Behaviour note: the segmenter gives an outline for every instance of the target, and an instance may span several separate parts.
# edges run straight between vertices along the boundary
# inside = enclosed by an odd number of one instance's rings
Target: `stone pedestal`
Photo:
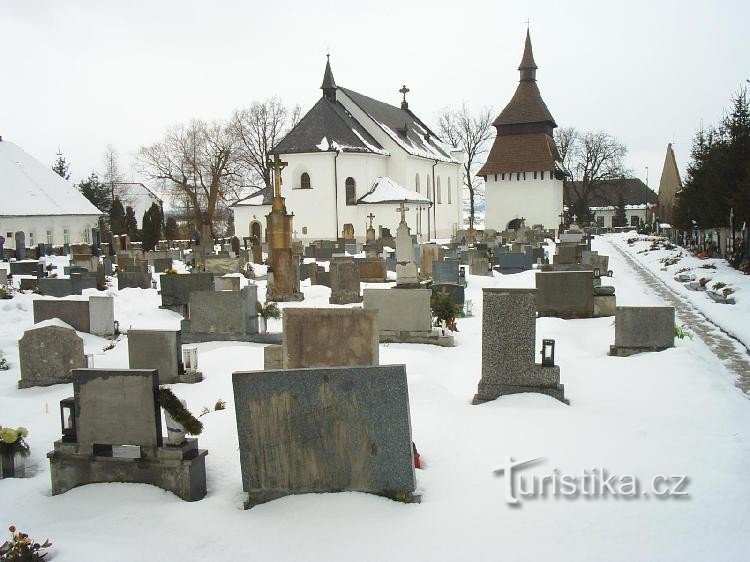
[[[673,307],[617,307],[615,317],[615,344],[611,346],[609,354],[622,357],[644,352],[665,350],[674,346],[675,312]]]

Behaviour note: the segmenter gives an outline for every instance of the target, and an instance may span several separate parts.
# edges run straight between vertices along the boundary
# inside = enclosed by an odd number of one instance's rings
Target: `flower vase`
[[[9,448],[4,447],[0,447],[0,478],[6,478],[23,477],[25,470],[25,461],[24,457]]]
[[[165,422],[167,430],[167,441],[168,445],[177,446],[182,445],[185,441],[186,437],[185,428],[179,423],[173,419],[169,413],[165,411]],[[183,400],[180,400],[184,407],[187,403]]]

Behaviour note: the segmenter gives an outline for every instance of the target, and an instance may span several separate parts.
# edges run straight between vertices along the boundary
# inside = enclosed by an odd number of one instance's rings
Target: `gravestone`
[[[578,318],[592,318],[594,306],[593,276],[591,271],[536,271],[536,303],[539,317]]]
[[[93,295],[89,297],[90,333],[102,336],[110,336],[114,335],[114,300],[113,296]]]
[[[485,256],[481,255],[472,255],[470,258],[470,274],[480,276],[492,276],[492,273],[489,267],[489,260]]]
[[[77,331],[91,333],[90,325],[89,304],[88,300],[65,300],[35,299],[33,302],[33,316],[35,324],[56,318],[69,325]]]
[[[129,368],[134,369],[157,369],[159,378],[159,384],[188,383],[195,383],[202,381],[202,375],[198,372],[187,374],[182,361],[182,344],[180,330],[141,330],[129,329],[128,334],[128,346]]]
[[[151,276],[147,273],[140,271],[117,271],[118,290],[122,290],[127,288],[150,289],[151,287]],[[162,276],[162,284],[164,278]]]
[[[432,243],[419,245],[420,251],[420,266],[419,277],[422,279],[428,279],[432,277],[432,268],[433,262],[441,262],[443,259],[443,254],[442,249],[439,245]]]
[[[26,239],[24,231],[20,231],[15,233],[15,256],[17,260],[26,260]]]
[[[365,289],[363,304],[365,310],[377,311],[377,325],[380,343],[420,343],[444,346],[453,346],[453,337],[449,335],[444,336],[432,328],[432,313],[430,305],[431,289]]]
[[[210,341],[255,341],[268,338],[258,338],[258,319],[256,310],[257,296],[257,285],[249,285],[238,291],[223,291],[217,292],[212,289],[208,291],[191,292],[188,308],[188,318],[181,321],[183,343],[192,343]]]
[[[50,461],[52,494],[57,495],[81,485],[104,482],[146,483],[165,489],[188,501],[200,500],[206,493],[205,458],[207,451],[198,449],[197,439],[186,439],[181,445],[163,445],[161,411],[157,401],[158,379],[155,370],[74,369],[73,373],[74,398],[61,401],[63,438],[54,443],[54,450],[47,454]],[[124,456],[118,452],[126,445],[132,454]]]
[[[283,313],[283,339],[282,364],[284,368],[327,367],[357,365],[377,365],[379,361],[379,343],[375,312],[358,308],[339,309],[303,308],[284,308]]]
[[[71,369],[84,368],[88,365],[84,351],[83,340],[78,336],[73,328],[58,320],[49,320],[26,330],[19,341],[19,358],[21,378],[18,383],[18,388],[26,388],[36,386],[47,386],[72,382]]]
[[[240,291],[240,277],[235,275],[226,275],[224,276],[214,278],[214,286],[216,291]]]
[[[73,274],[68,278],[40,278],[38,284],[38,289],[40,294],[57,297],[64,297],[72,295],[81,295],[84,289],[97,289],[97,283],[96,277],[84,276],[80,274]]]
[[[445,259],[442,261],[435,261],[432,265],[432,276],[433,284],[442,284],[446,283],[451,284],[459,284],[461,280],[459,276],[459,261],[456,259]]]
[[[330,275],[331,293],[329,299],[329,304],[342,304],[357,303],[361,302],[359,268],[352,258],[336,258],[331,260],[330,265]]]
[[[387,281],[387,269],[385,260],[373,256],[372,258],[358,259],[356,261],[359,271],[360,281],[364,283],[370,283],[383,282]]]
[[[558,366],[546,366],[535,363],[536,315],[536,289],[484,288],[483,293],[482,336],[482,373],[477,392],[473,400],[473,405],[494,400],[502,395],[529,392],[542,393],[567,403],[564,394],[564,387],[560,383],[560,370]]]
[[[230,273],[238,273],[240,270],[239,258],[218,256],[206,256],[204,259],[204,265],[205,271],[220,275],[224,275]]]
[[[32,278],[24,277],[20,279],[20,285],[19,287],[21,291],[36,291],[38,288],[38,282],[39,278],[36,277]]]
[[[574,264],[579,263],[578,255],[578,246],[573,244],[558,244],[556,253],[553,257],[553,265]]]
[[[499,253],[494,257],[497,265],[494,269],[503,274],[511,274],[522,273],[520,272],[531,270],[534,262],[534,258],[532,253],[525,253],[508,252],[506,253]]]
[[[433,294],[440,293],[449,294],[454,304],[463,308],[465,301],[465,289],[462,285],[451,283],[434,283],[431,287]]]
[[[7,277],[7,270],[0,268],[0,287],[7,285],[8,280]]]
[[[162,303],[161,307],[173,310],[181,314],[185,315],[185,308],[188,304],[191,292],[200,291],[214,291],[214,273],[199,272],[187,274],[168,274],[161,276],[160,280],[161,286],[161,297]]]
[[[43,264],[41,262],[34,260],[27,260],[23,261],[18,261],[10,262],[10,276],[21,275],[30,275],[38,277],[44,276]]]
[[[155,258],[151,259],[155,274],[156,273],[163,273],[168,270],[171,270],[173,266],[173,261],[171,257],[166,257],[164,258]]]
[[[292,494],[355,491],[370,493],[406,501],[414,501],[415,480],[406,369],[403,365],[390,365],[236,372],[232,375],[244,492],[248,493],[246,508]]]
[[[623,357],[643,352],[660,351],[674,347],[675,321],[675,312],[673,307],[629,307],[617,306],[615,317],[615,344],[611,346],[609,354]]]

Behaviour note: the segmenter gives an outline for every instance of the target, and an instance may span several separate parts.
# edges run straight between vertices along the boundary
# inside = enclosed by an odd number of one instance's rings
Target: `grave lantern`
[[[461,278],[465,278],[466,274],[465,267],[464,268],[463,266],[459,268],[459,277]]]
[[[197,346],[192,346],[183,348],[183,363],[185,371],[190,372],[197,371],[198,367],[198,363]]]
[[[607,277],[613,277],[613,271],[611,270],[610,269],[607,273]]]
[[[601,272],[599,267],[595,267],[593,270],[593,277],[597,279],[601,277]]]
[[[77,434],[75,422],[76,418],[75,403],[75,398],[67,398],[60,401],[60,410],[62,434],[62,440],[65,442],[77,442]]]
[[[551,339],[543,339],[542,344],[542,348],[541,352],[542,358],[542,366],[547,367],[552,367],[556,364],[554,363],[555,349],[555,340]]]
[[[153,289],[157,289],[157,281],[152,279],[151,284],[151,288]]]

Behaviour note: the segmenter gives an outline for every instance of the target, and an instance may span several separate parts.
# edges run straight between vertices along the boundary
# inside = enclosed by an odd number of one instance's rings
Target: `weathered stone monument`
[[[35,324],[49,319],[58,318],[78,331],[90,333],[102,336],[110,336],[114,334],[114,301],[112,296],[92,296],[87,300],[78,300],[37,299],[33,301],[33,315]]]
[[[189,302],[190,293],[198,291],[214,291],[214,273],[197,272],[188,274],[168,274],[162,275],[160,279],[161,287],[161,297],[162,303],[161,308],[169,309],[186,316],[186,308]]]
[[[591,271],[536,271],[536,305],[540,317],[577,318],[588,318],[592,317],[594,310],[593,276]]]
[[[71,369],[85,368],[87,364],[84,348],[83,341],[72,327],[59,320],[53,319],[41,323],[25,331],[19,342],[19,357],[21,378],[18,383],[18,388],[26,388],[36,386],[46,386],[72,382]]]
[[[61,494],[75,487],[92,483],[113,482],[144,483],[153,485],[172,492],[186,501],[201,500],[206,495],[205,450],[198,449],[197,439],[187,439],[180,445],[163,445],[161,409],[157,401],[158,378],[155,370],[74,369],[73,373],[74,397],[61,401],[62,439],[55,442],[53,450],[49,454],[53,495]]]
[[[434,262],[441,262],[443,259],[443,252],[441,247],[434,243],[420,244],[420,268],[419,275],[420,279],[428,279],[432,278],[432,267]]]
[[[256,310],[257,296],[257,285],[249,285],[238,291],[204,291],[190,292],[187,317],[181,321],[182,343],[192,343],[210,341],[273,341],[273,334],[258,335],[258,319]]]
[[[408,225],[406,224],[405,213],[408,209],[402,201],[398,210],[401,214],[401,219],[398,228],[395,242],[396,250],[396,265],[395,269],[397,277],[397,286],[406,288],[415,287],[419,287],[419,280],[417,266],[414,260],[414,249],[413,242]]]
[[[610,347],[609,355],[624,357],[643,352],[661,351],[669,348],[674,347],[675,321],[675,311],[673,307],[629,307],[617,306],[615,320],[615,344]]]
[[[331,294],[329,298],[329,304],[345,304],[362,302],[362,297],[360,293],[360,282],[359,269],[353,258],[349,257],[338,257],[332,259],[330,263],[330,274]]]
[[[97,289],[97,283],[96,277],[84,276],[80,274],[73,274],[68,278],[40,278],[38,282],[38,289],[40,294],[57,297],[64,297],[74,295],[81,295],[84,289]]]
[[[151,288],[151,277],[148,273],[141,271],[118,271],[117,274],[118,290],[122,290],[128,288],[132,288],[147,289]]]
[[[214,278],[215,290],[218,291],[223,291],[227,290],[234,291],[239,291],[241,287],[240,277],[236,275],[225,275],[223,276]]]
[[[414,501],[415,480],[406,370],[402,365],[279,370],[233,373],[233,382],[243,487],[248,496],[246,508],[292,494],[356,491],[370,493],[405,501]]]
[[[159,378],[159,384],[188,383],[196,383],[202,381],[202,374],[197,371],[186,372],[182,360],[182,349],[181,332],[177,330],[147,330],[129,329],[128,334],[128,346],[129,368],[134,369],[157,369]]]
[[[270,268],[267,286],[267,301],[300,301],[304,299],[304,294],[300,291],[299,280],[299,260],[293,253],[292,249],[293,215],[287,214],[284,199],[281,195],[281,169],[286,165],[278,155],[274,155],[273,169],[274,173],[274,194],[271,211],[267,216],[267,231],[269,251],[269,262]]]
[[[529,392],[546,394],[564,402],[568,403],[564,396],[564,387],[560,382],[560,368],[554,365],[554,340],[543,340],[542,365],[535,363],[536,313],[536,289],[484,288],[483,293],[482,338],[482,374],[473,403],[478,404],[494,400],[502,395]]]
[[[377,326],[381,343],[417,343],[438,345],[449,347],[454,345],[453,337],[449,335],[443,335],[432,326],[432,315],[430,300],[432,293],[431,289],[365,289],[363,304],[365,310],[377,311]]]
[[[336,309],[306,308],[285,308],[283,312],[283,339],[281,361],[282,368],[328,367],[362,365],[379,365],[379,343],[375,312],[358,308]],[[271,358],[276,351],[270,346],[265,348],[270,355],[269,362],[274,363]]]

